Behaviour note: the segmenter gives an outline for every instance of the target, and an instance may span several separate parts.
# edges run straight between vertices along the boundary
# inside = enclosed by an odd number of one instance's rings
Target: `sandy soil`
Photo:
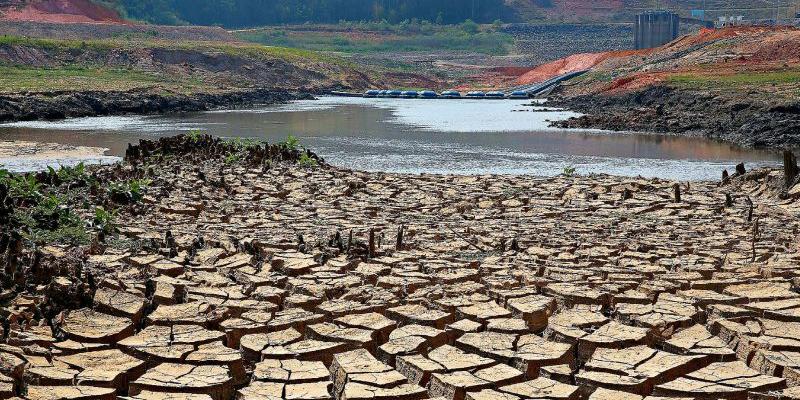
[[[105,164],[118,161],[119,157],[106,156],[105,152],[109,149],[94,147],[75,146],[52,143],[42,143],[23,141],[0,141],[0,168],[16,172],[37,170],[45,166],[72,165],[82,162],[89,164]]]

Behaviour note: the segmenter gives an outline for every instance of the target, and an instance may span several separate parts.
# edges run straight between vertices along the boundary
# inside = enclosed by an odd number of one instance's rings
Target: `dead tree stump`
[[[374,228],[370,228],[369,235],[369,250],[368,257],[370,258],[374,258],[376,251],[375,232]]]
[[[798,168],[797,160],[794,154],[790,151],[784,151],[784,166],[785,184],[788,189],[794,184],[796,178],[800,172]]]
[[[741,164],[736,165],[736,174],[737,176],[741,176],[746,174],[746,169],[744,163],[739,163]]]

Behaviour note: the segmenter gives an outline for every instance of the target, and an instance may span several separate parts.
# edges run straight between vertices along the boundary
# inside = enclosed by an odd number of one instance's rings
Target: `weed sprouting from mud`
[[[312,168],[318,166],[318,164],[317,160],[313,158],[306,152],[304,152],[300,157],[298,161],[298,165],[305,168]]]

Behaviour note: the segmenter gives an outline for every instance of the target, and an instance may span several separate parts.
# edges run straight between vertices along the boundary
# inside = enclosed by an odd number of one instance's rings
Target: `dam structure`
[[[644,49],[658,47],[675,39],[679,36],[680,22],[680,18],[677,14],[667,11],[649,11],[644,13],[637,15],[634,32],[635,36],[635,49]]]

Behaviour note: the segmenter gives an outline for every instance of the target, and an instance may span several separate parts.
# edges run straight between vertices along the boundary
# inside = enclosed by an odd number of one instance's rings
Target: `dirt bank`
[[[98,164],[109,164],[119,161],[119,157],[105,155],[107,149],[94,147],[76,146],[52,143],[42,143],[22,141],[0,141],[0,169],[5,169],[14,172],[23,172],[43,170],[50,166],[74,166],[81,163]]]
[[[190,112],[255,105],[283,103],[287,101],[311,98],[311,94],[279,90],[255,89],[223,93],[199,93],[195,94],[161,93],[144,90],[137,90],[121,92],[103,91],[31,93],[0,95],[0,121],[5,122],[31,120],[52,120],[79,117],[132,114],[153,114],[179,112]]]
[[[557,124],[558,126],[667,133],[705,137],[723,140],[747,147],[780,148],[800,148],[800,55],[797,51],[800,45],[800,30],[789,27],[732,27],[718,30],[703,30],[697,34],[684,36],[664,46],[650,50],[598,54],[590,58],[591,71],[559,88],[553,95],[554,104],[574,109],[589,115]],[[544,74],[535,78],[541,79],[578,64],[585,56],[572,60],[568,58],[551,65],[561,69],[540,68]]]
[[[0,4],[0,19],[12,21],[28,21],[62,23],[87,23],[122,24],[127,22],[114,9],[88,0],[6,0],[5,4]]]
[[[744,97],[728,96],[664,86],[652,86],[643,90],[610,96],[587,95],[556,98],[551,101],[554,106],[569,108],[587,115],[554,123],[555,126],[570,128],[595,128],[616,131],[634,131],[676,134],[717,139],[747,147],[779,149],[800,148],[800,100],[761,101]]]

